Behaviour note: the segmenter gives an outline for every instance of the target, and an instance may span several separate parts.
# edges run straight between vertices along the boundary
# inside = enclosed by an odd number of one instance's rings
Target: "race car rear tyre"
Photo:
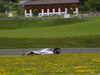
[[[60,48],[54,48],[54,53],[56,54],[60,54]]]

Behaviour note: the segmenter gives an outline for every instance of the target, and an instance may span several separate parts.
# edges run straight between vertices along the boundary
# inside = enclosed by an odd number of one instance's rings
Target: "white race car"
[[[60,53],[60,48],[53,48],[55,49],[49,48],[43,48],[45,49],[41,49],[40,51],[30,51],[25,54],[26,55],[31,55],[35,54],[35,55],[48,54],[55,54],[53,53],[58,54]]]

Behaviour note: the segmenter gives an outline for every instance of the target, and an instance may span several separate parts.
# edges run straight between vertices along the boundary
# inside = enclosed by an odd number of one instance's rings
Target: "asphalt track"
[[[96,52],[100,52],[100,48],[61,48],[61,53],[85,53],[90,52],[88,53]],[[35,48],[33,49],[0,49],[0,55],[11,54],[24,54],[29,51],[36,51],[42,49],[40,48]]]

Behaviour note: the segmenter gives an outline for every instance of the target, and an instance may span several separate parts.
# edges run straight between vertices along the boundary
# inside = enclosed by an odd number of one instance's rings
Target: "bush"
[[[38,16],[39,11],[37,10],[39,9],[34,9],[33,14],[34,16]]]
[[[8,14],[2,13],[0,13],[0,18],[4,18],[8,17]],[[1,24],[1,23],[0,22],[0,24]]]
[[[73,9],[69,8],[71,9],[68,9],[68,14],[73,14]]]

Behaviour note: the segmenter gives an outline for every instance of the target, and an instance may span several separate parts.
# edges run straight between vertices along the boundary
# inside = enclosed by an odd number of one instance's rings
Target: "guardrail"
[[[61,53],[82,53],[91,52],[89,53],[96,52],[100,52],[100,48],[61,48]],[[36,48],[34,49],[0,49],[0,55],[9,54],[24,54],[29,51],[36,51],[42,49],[40,48]]]

